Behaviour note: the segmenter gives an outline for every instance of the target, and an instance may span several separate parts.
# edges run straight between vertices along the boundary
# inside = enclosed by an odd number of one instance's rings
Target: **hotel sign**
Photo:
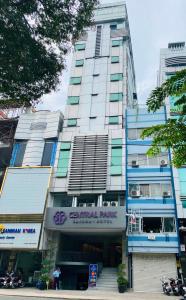
[[[64,230],[71,229],[75,230],[84,229],[91,229],[95,228],[100,229],[125,229],[125,212],[124,207],[105,207],[89,208],[83,209],[80,207],[72,208],[74,207],[63,208],[47,208],[46,228],[51,229]]]

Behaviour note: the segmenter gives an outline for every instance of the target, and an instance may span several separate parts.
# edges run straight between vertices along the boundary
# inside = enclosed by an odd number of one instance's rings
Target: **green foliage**
[[[129,284],[128,283],[128,280],[126,278],[126,274],[125,270],[126,266],[125,264],[121,264],[118,266],[117,279],[118,286],[125,285]]]
[[[161,107],[164,103],[165,98],[171,96],[175,96],[179,98],[174,102],[174,106],[181,105],[181,110],[178,116],[175,118],[168,119],[165,124],[153,126],[150,128],[144,130],[141,136],[144,140],[144,138],[152,136],[153,140],[152,144],[147,153],[150,156],[154,156],[158,154],[163,151],[167,150],[172,149],[173,157],[172,163],[176,167],[180,167],[186,163],[186,94],[186,69],[178,72],[159,87],[153,90],[148,100],[147,99],[148,110],[154,112]]]
[[[65,66],[64,58],[71,44],[71,41],[78,39],[85,27],[91,25],[93,10],[97,4],[97,0],[31,0],[27,1],[21,0],[1,0],[0,9],[0,41],[1,39],[0,50],[1,55],[0,70],[1,74],[0,81],[0,95],[1,99],[14,101],[14,105],[20,101],[27,103],[37,103],[42,95],[55,90],[59,82],[59,77]]]
[[[44,281],[45,282],[50,281],[52,279],[51,274],[52,269],[54,266],[55,255],[54,254],[56,249],[55,248],[55,244],[51,241],[49,242],[48,243],[48,249],[44,255],[42,262],[41,273],[40,280]]]

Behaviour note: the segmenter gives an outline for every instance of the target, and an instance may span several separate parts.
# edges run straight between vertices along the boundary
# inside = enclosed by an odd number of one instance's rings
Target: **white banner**
[[[39,236],[40,236],[41,224],[19,223],[7,223],[5,224],[0,224],[0,249],[36,249],[38,248]]]

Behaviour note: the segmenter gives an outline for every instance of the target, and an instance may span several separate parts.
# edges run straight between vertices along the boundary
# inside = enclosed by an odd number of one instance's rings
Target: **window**
[[[72,127],[77,126],[77,119],[73,118],[74,119],[68,119],[67,124],[68,127]]]
[[[129,128],[128,131],[128,139],[131,140],[136,140],[141,139],[141,135],[143,131],[145,128]]]
[[[129,193],[130,197],[136,198],[137,197],[148,197],[154,198],[159,197],[157,198],[171,197],[172,193],[171,189],[171,185],[170,183],[166,183],[160,184],[162,183],[141,184],[131,184],[130,182],[129,187]]]
[[[112,40],[112,47],[117,47],[122,45],[123,43],[123,41],[121,40]]]
[[[13,149],[11,162],[10,163],[11,166],[17,167],[21,167],[22,165],[23,160],[26,148],[27,142],[16,142]]]
[[[110,125],[119,124],[119,116],[110,116],[109,119],[109,123]]]
[[[84,59],[80,59],[82,60],[76,60],[75,66],[78,67],[79,67],[84,65]]]
[[[71,77],[70,80],[70,84],[72,85],[81,84],[81,79],[83,78],[79,77]]]
[[[69,96],[67,102],[67,104],[74,105],[79,104],[79,98],[81,97],[77,96]]]
[[[150,157],[145,154],[129,154],[128,157],[128,166],[135,166],[133,162],[134,161],[136,161],[136,166],[141,167],[148,167],[146,166],[155,167],[159,167],[159,169],[162,165],[162,161],[165,165],[163,166],[167,166],[169,164],[168,159],[168,154],[166,153],[160,153],[159,155],[152,157]]]
[[[117,28],[117,24],[111,24],[110,27],[111,30],[116,30]]]
[[[80,51],[85,50],[86,46],[86,44],[84,43],[80,43],[82,44],[75,44],[75,49],[76,51]]]
[[[111,146],[111,175],[122,175],[122,139],[112,139]]]
[[[117,74],[112,74],[110,75],[110,79],[111,83],[113,81],[119,81],[123,80],[123,74],[121,73],[115,73]]]
[[[124,100],[123,99],[123,93],[111,93],[110,96],[110,102],[115,102]]]
[[[66,177],[68,172],[68,167],[70,154],[71,144],[70,142],[63,142],[62,144],[61,142],[60,153],[58,162],[57,173],[57,177]]]
[[[54,164],[56,150],[56,146],[57,146],[56,142],[52,141],[46,141],[45,144],[43,152],[42,163],[41,161],[41,166],[50,166]]]
[[[150,233],[163,233],[176,232],[175,219],[171,217],[163,217],[165,218],[159,217],[144,217],[143,220],[143,232]]]
[[[101,31],[102,27],[100,26],[101,25],[97,26],[96,38],[95,53],[95,57],[96,57],[100,56],[101,44]]]
[[[111,59],[111,63],[119,63],[119,56],[112,56]]]

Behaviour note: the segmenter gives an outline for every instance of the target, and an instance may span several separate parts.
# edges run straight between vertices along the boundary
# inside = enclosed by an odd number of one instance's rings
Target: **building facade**
[[[176,203],[172,169],[170,163],[170,154],[167,152],[163,152],[154,157],[148,157],[147,152],[152,142],[152,138],[141,140],[141,132],[146,128],[156,125],[164,124],[166,120],[165,110],[163,107],[155,113],[148,113],[146,107],[135,109],[128,109],[126,119],[126,156],[127,160],[126,167],[126,184],[127,188],[126,199],[128,215],[128,246],[129,268],[129,276],[131,285],[135,291],[161,291],[160,279],[164,276],[169,277],[175,277],[177,273],[177,266],[176,262],[179,251],[179,247],[178,230],[176,214]]]
[[[0,268],[3,273],[6,270],[22,269],[26,280],[33,275],[34,271],[39,270],[41,266],[42,251],[44,246],[43,238],[43,221],[45,210],[48,189],[51,177],[52,167],[54,163],[58,137],[60,131],[62,126],[62,116],[60,112],[55,112],[51,113],[46,111],[22,114],[19,119],[14,138],[14,143],[10,165],[6,170],[0,192],[0,229],[1,233],[0,240]]]
[[[126,230],[125,213],[126,209],[125,194],[126,189],[125,180],[125,113],[126,107],[133,107],[136,101],[135,78],[131,42],[126,6],[124,2],[113,3],[101,6],[95,11],[95,24],[92,28],[86,29],[79,41],[75,44],[67,102],[64,118],[63,131],[60,135],[50,192],[50,198],[46,216],[45,233],[55,243],[56,255],[56,264],[63,268],[63,288],[79,289],[87,287],[88,281],[88,272],[89,262],[98,263],[103,272],[111,273],[122,261],[126,261]],[[116,289],[116,277],[110,285],[110,289]]]
[[[184,164],[180,169],[173,168],[173,173],[175,189],[176,197],[177,209],[179,228],[180,246],[181,264],[183,273],[183,277],[186,277],[186,233],[185,235],[186,227],[186,167]],[[160,86],[167,78],[169,78],[176,73],[175,72],[182,70],[186,68],[186,49],[185,42],[176,42],[174,43],[169,43],[168,48],[161,49],[160,54],[160,59],[159,82]],[[182,107],[178,105],[177,106],[173,105],[178,98],[173,96],[166,99],[166,112],[167,118],[179,118]]]

